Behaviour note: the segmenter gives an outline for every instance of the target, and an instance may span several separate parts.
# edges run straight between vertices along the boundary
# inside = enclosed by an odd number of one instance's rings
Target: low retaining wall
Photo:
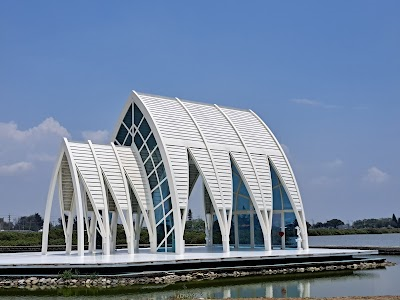
[[[233,271],[225,272],[198,271],[178,274],[174,273],[155,274],[151,275],[131,277],[126,276],[122,277],[108,276],[110,277],[99,277],[95,275],[89,276],[80,276],[74,273],[72,270],[65,272],[57,277],[40,277],[0,278],[0,288],[23,288],[35,290],[40,289],[63,287],[108,287],[127,286],[145,284],[172,284],[178,282],[205,280],[212,280],[218,278],[240,277],[249,276],[271,276],[279,274],[311,273],[316,272],[348,270],[360,270],[382,268],[395,265],[392,263],[380,260],[378,260],[371,262],[362,262],[350,264],[324,265],[319,265],[307,267],[299,267],[295,268],[285,267],[245,271],[238,269]]]

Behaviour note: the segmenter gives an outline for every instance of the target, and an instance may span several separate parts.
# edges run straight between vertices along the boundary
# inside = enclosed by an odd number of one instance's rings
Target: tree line
[[[384,228],[400,228],[400,218],[397,218],[394,213],[391,218],[374,218],[357,220],[350,224],[345,224],[342,220],[338,219],[332,219],[325,222],[318,222],[312,225],[308,223],[308,228],[311,229],[329,228],[332,229],[341,229],[345,228],[349,229],[353,228],[354,229],[361,229]]]

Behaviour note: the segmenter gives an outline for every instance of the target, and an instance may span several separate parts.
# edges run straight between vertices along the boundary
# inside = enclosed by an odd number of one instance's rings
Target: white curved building
[[[185,253],[184,234],[188,211],[188,199],[197,180],[200,176],[204,186],[203,190],[205,213],[207,246],[222,245],[221,251],[228,252],[231,248],[262,247],[266,250],[296,246],[295,240],[299,235],[303,250],[309,248],[305,216],[301,198],[293,172],[281,146],[264,122],[252,110],[242,110],[178,99],[132,92],[123,110],[113,134],[112,144],[105,145],[71,142],[65,139],[55,168],[49,191],[46,209],[42,249],[42,253],[47,253],[50,213],[55,191],[57,190],[66,242],[66,251],[71,252],[73,218],[77,217],[78,254],[84,255],[84,235],[89,239],[89,251],[94,251],[97,233],[102,237],[104,255],[115,251],[115,244],[117,223],[121,222],[125,231],[129,254],[137,252],[139,247],[139,235],[142,227],[146,227],[149,233],[151,252]]]

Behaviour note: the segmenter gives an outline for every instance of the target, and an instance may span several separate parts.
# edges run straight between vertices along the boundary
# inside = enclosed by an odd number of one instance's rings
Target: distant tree
[[[188,221],[192,221],[193,217],[192,211],[190,208],[188,211]]]
[[[312,225],[307,221],[306,220],[306,225],[307,229],[313,228],[312,227]],[[297,225],[296,224],[296,226],[297,226]]]
[[[194,219],[190,222],[192,223],[191,230],[193,231],[200,232],[204,232],[205,230],[205,221],[203,219],[199,218],[195,219]]]
[[[344,225],[344,222],[342,220],[336,219],[332,219],[326,222],[326,227],[331,228],[338,228],[338,226],[343,225]]]
[[[317,222],[317,223],[313,225],[313,228],[321,228],[325,227],[325,224],[321,222]]]
[[[395,228],[398,228],[399,226],[399,224],[395,215],[394,213],[392,216],[391,224],[390,225]]]
[[[14,227],[15,230],[26,230],[37,231],[43,227],[43,220],[41,216],[37,213],[33,214],[34,215],[20,217]]]
[[[382,218],[378,219],[369,219],[357,220],[353,222],[353,228],[359,229],[364,228],[383,228],[387,227],[391,225],[392,219],[390,218]]]

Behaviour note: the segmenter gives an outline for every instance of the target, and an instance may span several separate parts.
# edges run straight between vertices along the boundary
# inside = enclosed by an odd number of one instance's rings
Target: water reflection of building
[[[135,299],[165,300],[174,298],[179,299],[192,299],[203,298],[207,299],[252,298],[258,298],[262,297],[269,298],[293,298],[297,297],[304,298],[310,297],[310,281],[306,280],[299,281],[280,281],[256,283],[244,284],[233,284],[229,286],[211,286],[203,288],[192,288],[169,291],[160,291],[156,293],[151,293],[139,295],[135,295]]]
[[[208,289],[203,293],[205,298],[219,298],[223,299],[234,298],[249,298],[264,297],[269,298],[306,297],[310,297],[310,281],[305,281],[297,282],[291,281],[293,282],[267,282],[252,284],[227,286],[215,288]]]

